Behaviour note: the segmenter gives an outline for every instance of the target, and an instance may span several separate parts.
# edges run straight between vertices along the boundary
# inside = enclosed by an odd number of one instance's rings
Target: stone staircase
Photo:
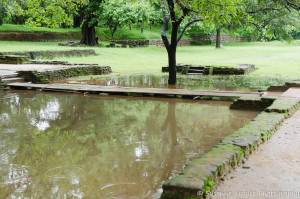
[[[0,76],[2,80],[2,82],[7,83],[5,84],[14,83],[18,83],[25,82],[23,77],[18,77],[18,75],[17,71],[4,70],[0,70]]]
[[[189,68],[186,74],[189,75],[203,75],[204,71],[204,67],[202,66],[193,66],[189,67]]]

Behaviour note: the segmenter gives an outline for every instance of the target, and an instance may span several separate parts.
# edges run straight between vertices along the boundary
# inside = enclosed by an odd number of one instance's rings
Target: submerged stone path
[[[291,118],[287,119],[279,130],[274,134],[270,140],[260,146],[258,150],[252,154],[246,162],[238,167],[225,178],[210,195],[208,198],[215,199],[224,199],[228,198],[233,199],[277,199],[300,199],[300,117],[300,110],[298,110]],[[280,96],[300,98],[300,88],[291,88]]]
[[[58,91],[65,92],[63,91],[74,92],[86,92],[99,93],[122,94],[126,94],[130,93],[141,94],[165,95],[176,95],[196,97],[198,96],[221,97],[239,98],[243,96],[248,97],[259,97],[264,94],[261,92],[247,92],[225,91],[208,91],[192,90],[174,89],[152,88],[125,87],[113,86],[84,85],[72,84],[43,84],[21,83],[9,83],[8,86],[12,88],[23,89],[37,90],[50,91]]]

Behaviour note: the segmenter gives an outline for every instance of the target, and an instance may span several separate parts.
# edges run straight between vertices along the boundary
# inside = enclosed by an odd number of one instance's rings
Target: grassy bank
[[[283,76],[300,77],[300,41],[296,41],[290,44],[279,42],[262,43],[258,42],[246,43],[224,43],[225,49],[215,49],[214,46],[202,46],[178,47],[177,58],[178,63],[201,65],[225,65],[232,66],[243,63],[254,64],[257,66],[258,70],[251,75],[276,75]],[[58,58],[58,60],[64,60],[76,63],[96,63],[102,65],[110,65],[114,72],[124,73],[145,72],[159,73],[161,71],[161,67],[167,65],[167,54],[165,48],[158,48],[154,46],[152,46],[145,48],[138,48],[134,49],[130,48],[125,49],[119,48],[77,47],[74,49],[94,49],[99,56],[72,58]],[[56,42],[46,43],[24,42],[0,42],[0,51],[17,51],[40,50],[68,50],[72,47],[64,47],[58,46]]]

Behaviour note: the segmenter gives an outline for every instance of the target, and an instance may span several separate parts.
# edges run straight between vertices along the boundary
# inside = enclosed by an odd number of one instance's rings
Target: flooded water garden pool
[[[198,75],[178,75],[176,88],[179,89],[211,90],[241,91],[250,91],[255,92],[259,90],[266,90],[270,86],[284,85],[286,81],[295,80],[291,77],[277,76],[248,75],[240,75],[234,76],[228,75],[224,76],[216,75],[212,76]],[[63,80],[63,82],[76,83],[86,83],[99,85],[104,86],[113,86],[132,87],[165,88],[169,88],[168,83],[168,74],[158,74],[124,74],[120,75],[98,76],[88,76],[76,78],[72,78],[71,80]]]
[[[11,91],[0,95],[0,198],[127,198],[159,198],[161,193],[163,181],[178,174],[190,159],[198,158],[208,151],[223,138],[242,126],[257,115],[257,111],[248,111],[230,110],[228,102],[199,101],[176,99],[118,97],[90,95],[72,95],[66,94],[17,91]]]

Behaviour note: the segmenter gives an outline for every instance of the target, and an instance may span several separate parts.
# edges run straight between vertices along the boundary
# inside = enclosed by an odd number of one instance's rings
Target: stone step
[[[18,77],[14,77],[10,78],[6,78],[2,79],[2,81],[8,84],[9,83],[20,83],[25,82],[24,78]]]
[[[188,69],[202,70],[205,68],[202,66],[192,66]]]
[[[203,73],[188,73],[185,75],[203,75]]]
[[[188,73],[203,73],[203,70],[195,69],[190,69],[189,68]]]

